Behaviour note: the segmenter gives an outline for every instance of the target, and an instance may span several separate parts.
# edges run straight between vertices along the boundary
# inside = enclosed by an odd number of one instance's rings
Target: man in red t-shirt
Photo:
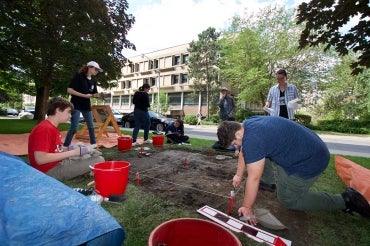
[[[90,171],[89,165],[104,161],[104,159],[99,152],[90,147],[82,146],[72,146],[64,147],[58,127],[59,123],[64,123],[70,120],[73,106],[70,102],[60,97],[49,99],[47,107],[47,114],[48,118],[35,126],[31,133],[30,132],[28,147],[29,161],[33,167],[57,179],[69,179],[81,175]]]

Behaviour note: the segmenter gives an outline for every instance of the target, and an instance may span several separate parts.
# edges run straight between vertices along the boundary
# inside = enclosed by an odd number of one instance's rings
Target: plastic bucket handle
[[[117,168],[113,169],[104,169],[94,168],[93,166],[89,165],[89,167],[93,170],[94,170],[108,171],[109,173],[109,171],[116,172],[120,172],[122,168],[118,168],[117,170]]]

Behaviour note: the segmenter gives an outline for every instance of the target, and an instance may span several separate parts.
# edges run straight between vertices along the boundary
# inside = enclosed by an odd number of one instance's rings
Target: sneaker
[[[346,206],[346,207],[343,211],[346,213],[354,214],[351,212],[356,212],[365,217],[370,217],[370,206],[366,199],[357,191],[351,188],[347,188],[342,194],[342,196],[345,202]]]
[[[133,141],[132,146],[137,146],[142,144],[138,142],[134,142]]]
[[[144,140],[143,143],[146,144],[151,144],[152,142],[152,140],[150,139],[146,139],[148,140]]]
[[[276,188],[276,184],[268,184],[262,181],[260,181],[259,185],[259,189],[262,190],[270,191],[271,192],[275,192]]]

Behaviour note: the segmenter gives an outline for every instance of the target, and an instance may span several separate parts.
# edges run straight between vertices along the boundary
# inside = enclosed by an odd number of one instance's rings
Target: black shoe
[[[81,188],[74,188],[72,189],[86,196],[92,195],[95,191],[93,188],[87,188],[89,189]]]
[[[271,192],[275,192],[276,188],[276,184],[268,184],[262,181],[260,181],[259,185],[259,189],[262,190],[270,191]]]
[[[347,207],[343,210],[344,212],[352,214],[352,212],[356,212],[365,217],[370,217],[370,206],[366,199],[358,192],[355,190],[351,188],[347,188],[342,194],[342,196],[345,202],[346,206]]]

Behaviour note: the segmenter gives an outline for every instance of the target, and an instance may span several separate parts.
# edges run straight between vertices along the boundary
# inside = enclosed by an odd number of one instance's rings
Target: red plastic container
[[[125,193],[128,180],[130,163],[125,161],[107,161],[105,162],[97,163],[92,167],[94,175],[95,187],[96,193],[97,193],[104,197],[108,197],[111,195],[122,195]]]
[[[164,143],[164,140],[165,136],[163,135],[152,135],[152,141],[153,141],[152,143],[154,147],[162,147]]]
[[[163,223],[155,228],[151,233],[148,242],[148,246],[166,245],[187,246],[206,246],[210,245],[215,246],[242,246],[242,245],[238,238],[229,230],[213,222],[201,219],[191,218],[180,218],[178,219],[174,219]]]
[[[128,136],[121,136],[123,137],[118,137],[118,150],[121,151],[130,151],[132,147],[132,137]]]

